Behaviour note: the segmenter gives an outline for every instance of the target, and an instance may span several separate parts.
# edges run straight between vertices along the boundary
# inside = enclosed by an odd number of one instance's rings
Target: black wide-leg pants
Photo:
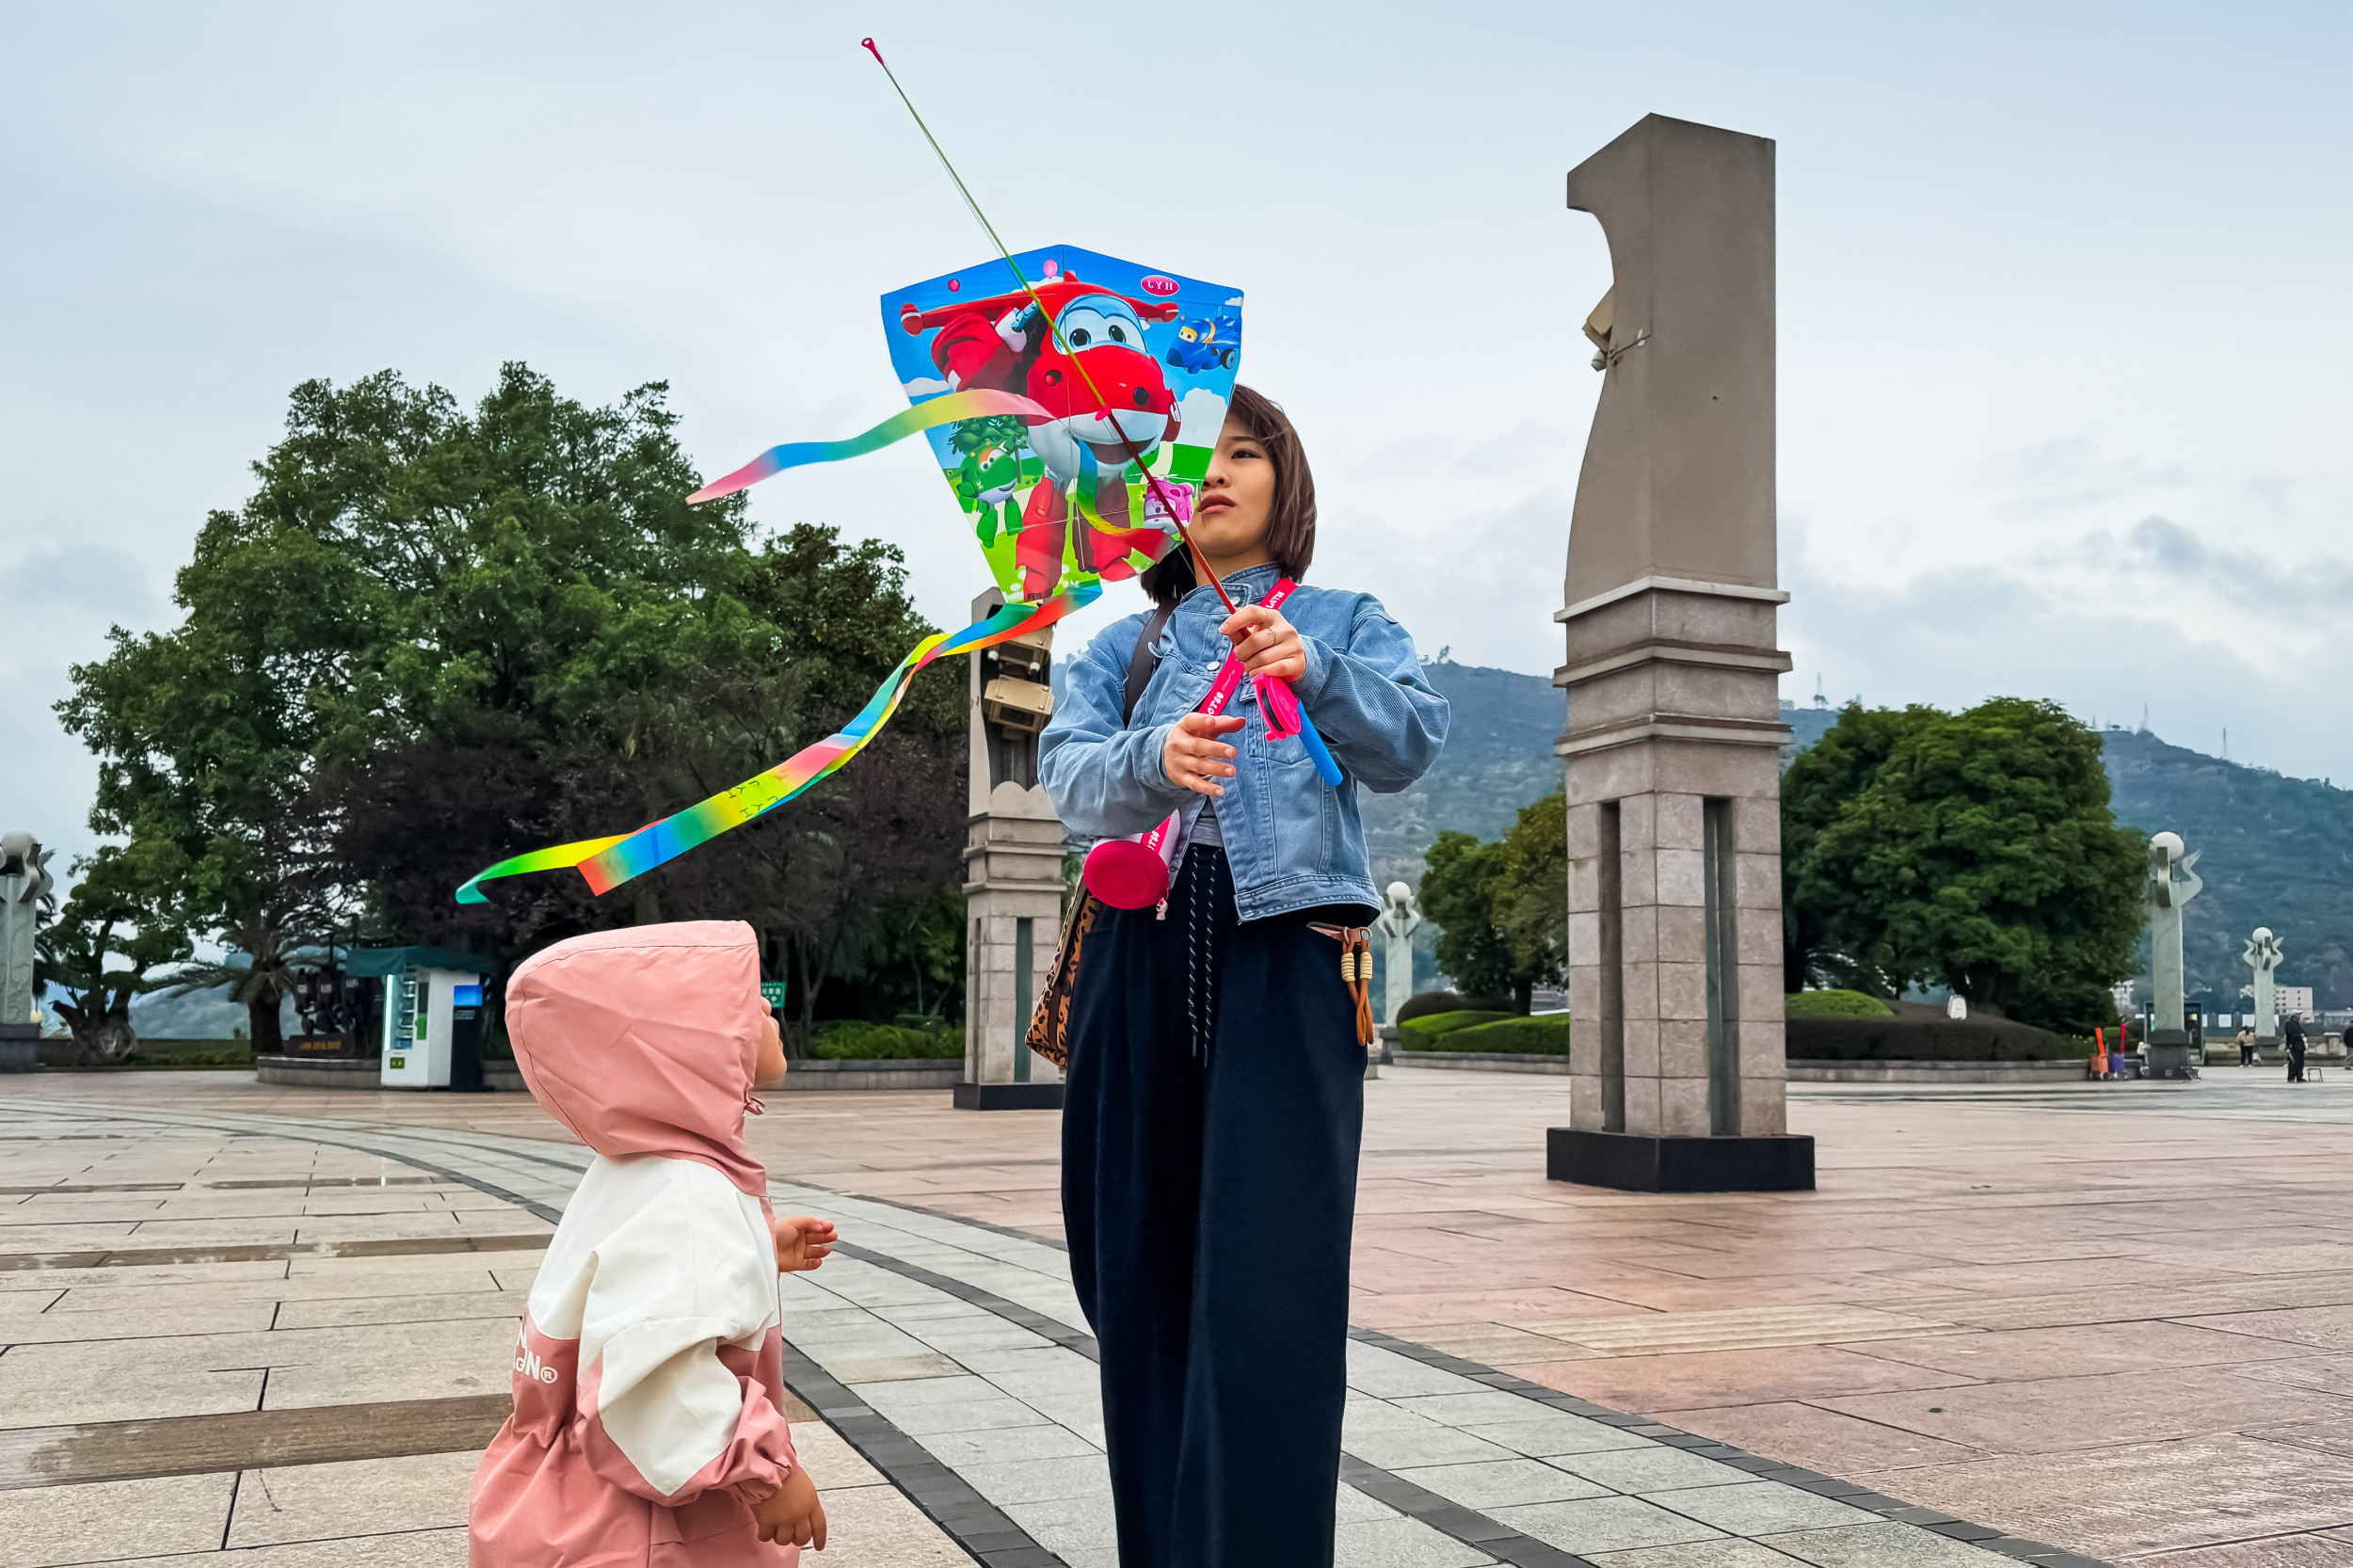
[[[1063,1194],[1075,1287],[1100,1347],[1102,1392],[1122,1568],[1327,1568],[1333,1560],[1336,1491],[1345,1380],[1348,1279],[1366,1064],[1336,940],[1309,929],[1310,921],[1362,923],[1363,909],[1318,910],[1239,924],[1225,854],[1189,849],[1161,920],[1152,910],[1107,911],[1083,946],[1074,998],[1064,1128]]]

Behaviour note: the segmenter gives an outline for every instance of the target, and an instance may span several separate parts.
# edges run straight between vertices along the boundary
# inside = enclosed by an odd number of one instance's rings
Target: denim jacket
[[[1280,610],[1301,634],[1306,669],[1293,688],[1344,775],[1337,789],[1326,787],[1299,739],[1269,743],[1253,685],[1244,680],[1228,712],[1244,718],[1244,728],[1224,738],[1239,751],[1215,808],[1236,890],[1238,918],[1248,921],[1333,904],[1378,908],[1354,792],[1359,784],[1382,793],[1401,792],[1430,768],[1445,741],[1449,705],[1425,680],[1410,636],[1371,596],[1301,584]],[[1080,845],[1148,831],[1173,811],[1182,811],[1187,834],[1209,798],[1169,782],[1160,760],[1169,730],[1206,697],[1231,645],[1218,631],[1226,615],[1213,589],[1203,584],[1181,600],[1160,638],[1160,663],[1124,728],[1120,713],[1128,664],[1146,617],[1134,615],[1103,630],[1067,670],[1064,690],[1040,742],[1039,775],[1063,822]],[[1281,579],[1279,568],[1265,564],[1225,579],[1236,604],[1254,603]]]

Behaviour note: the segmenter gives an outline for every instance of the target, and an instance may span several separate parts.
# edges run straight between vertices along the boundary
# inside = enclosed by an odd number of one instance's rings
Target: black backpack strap
[[[1125,684],[1123,709],[1123,728],[1131,717],[1136,705],[1157,668],[1159,662],[1157,645],[1174,611],[1174,605],[1160,605],[1149,615],[1140,633],[1129,662]]]

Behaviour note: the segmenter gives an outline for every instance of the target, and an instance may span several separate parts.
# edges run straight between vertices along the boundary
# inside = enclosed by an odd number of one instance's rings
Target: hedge
[[[2065,1037],[2021,1023],[2000,1018],[1840,1017],[1791,1016],[1785,1022],[1785,1057],[1793,1061],[1898,1061],[1973,1062],[2049,1061],[2081,1059],[2090,1055],[2090,1042]]]
[[[138,1038],[131,1060],[115,1064],[79,1063],[77,1048],[70,1036],[40,1038],[37,1049],[38,1061],[52,1070],[104,1071],[253,1068],[255,1057],[250,1042],[245,1039],[195,1039]]]
[[[1570,1050],[1571,1020],[1567,1013],[1533,1016],[1510,1016],[1454,1029],[1434,1037],[1419,1036],[1410,1026],[1401,1048],[1450,1052],[1492,1052],[1524,1054],[1566,1055]],[[1477,1016],[1473,1015],[1455,1015],[1451,1016]]]
[[[1416,994],[1400,1008],[1395,1021],[1401,1024],[1419,1020],[1433,1016],[1462,1011],[1491,1011],[1505,1015],[1512,1014],[1513,1003],[1511,998],[1464,997],[1449,990]]]
[[[1515,1016],[1508,1011],[1466,1009],[1419,1016],[1400,1022],[1401,1044],[1407,1048],[1425,1048],[1405,1043],[1433,1041],[1457,1032],[1510,1018]]]
[[[858,1020],[832,1020],[817,1025],[811,1055],[818,1060],[858,1060],[961,1059],[965,1053],[964,1032],[960,1027],[917,1028],[872,1023]]]
[[[1787,1016],[1830,1016],[1877,1018],[1894,1016],[1895,1011],[1884,1000],[1857,991],[1842,989],[1818,989],[1791,994],[1785,998],[1785,1012]]]

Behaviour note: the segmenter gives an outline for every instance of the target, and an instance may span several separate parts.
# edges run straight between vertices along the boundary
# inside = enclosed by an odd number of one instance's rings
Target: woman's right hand
[[[1171,727],[1161,758],[1163,772],[1172,783],[1213,798],[1224,796],[1224,787],[1216,780],[1236,776],[1236,769],[1228,760],[1238,755],[1235,748],[1215,738],[1241,729],[1244,721],[1240,716],[1212,716],[1192,712]]]

